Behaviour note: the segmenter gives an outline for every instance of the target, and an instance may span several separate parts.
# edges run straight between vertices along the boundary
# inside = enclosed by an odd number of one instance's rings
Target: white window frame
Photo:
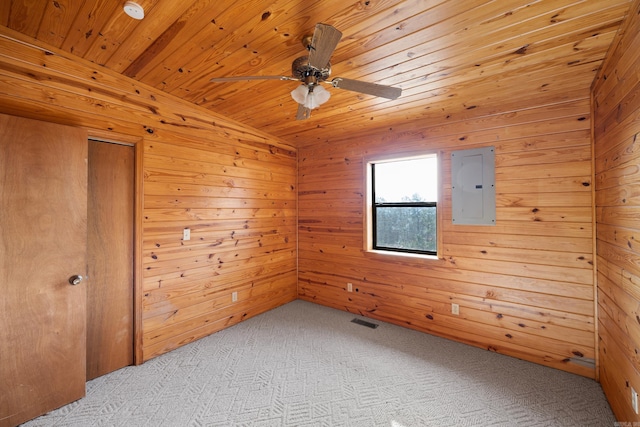
[[[366,188],[363,227],[365,232],[364,241],[364,251],[369,254],[389,256],[409,257],[427,259],[441,259],[442,237],[442,228],[441,224],[442,208],[441,197],[442,199],[441,183],[442,169],[441,164],[443,156],[442,152],[431,151],[427,152],[415,153],[392,156],[370,158],[365,160],[364,164],[365,188]],[[424,158],[431,158],[435,156],[437,163],[437,181],[433,184],[437,187],[436,214],[436,255],[420,253],[390,250],[374,249],[373,211],[374,207],[373,192],[373,182],[372,169],[371,165],[386,162],[394,162]]]

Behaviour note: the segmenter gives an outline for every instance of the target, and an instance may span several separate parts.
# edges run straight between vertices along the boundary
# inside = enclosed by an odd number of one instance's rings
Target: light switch
[[[186,241],[190,240],[190,230],[189,228],[185,228],[183,231],[183,240]]]

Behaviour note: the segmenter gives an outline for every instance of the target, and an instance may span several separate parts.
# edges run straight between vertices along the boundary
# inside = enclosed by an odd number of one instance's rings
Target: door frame
[[[143,214],[143,138],[140,137],[85,127],[88,134],[88,139],[100,142],[134,146],[134,216],[133,281],[133,356],[134,366],[144,363],[142,318],[143,296],[142,257],[143,250],[142,246]]]

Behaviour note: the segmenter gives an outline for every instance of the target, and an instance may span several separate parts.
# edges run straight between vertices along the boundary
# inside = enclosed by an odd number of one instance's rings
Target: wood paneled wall
[[[640,76],[640,1],[635,0],[623,25],[593,86],[596,193],[598,296],[598,308],[600,351],[600,377],[602,385],[617,418],[622,421],[638,423],[640,419],[631,406],[631,388],[640,391],[640,168]]]
[[[143,203],[136,234],[140,243],[138,297],[138,330],[143,352],[138,358],[140,362],[296,298],[296,150],[291,146],[257,130],[251,129],[171,96],[54,49],[38,47],[36,41],[0,26],[0,112],[95,129],[104,137],[115,140],[134,137],[142,143]],[[184,228],[191,229],[191,241],[182,240]],[[232,302],[232,292],[237,292],[238,302]]]
[[[595,374],[593,227],[589,81],[582,82],[580,96],[564,97],[564,101],[554,101],[559,93],[535,94],[539,104],[528,105],[523,97],[521,109],[495,114],[477,113],[475,117],[450,123],[443,116],[442,125],[429,127],[407,124],[341,139],[310,143],[299,148],[299,298],[408,327],[593,378]],[[440,259],[425,259],[397,256],[382,256],[364,252],[365,165],[368,160],[436,151],[441,155],[441,200],[439,206],[441,240]],[[451,225],[450,151],[494,145],[496,156],[497,226]],[[459,304],[460,315],[451,315],[451,303]],[[348,282],[353,283],[353,293],[346,291]]]
[[[145,142],[144,171],[144,246],[143,250],[144,282],[144,344],[146,357],[157,355],[296,298],[296,223],[295,152],[280,150],[260,144],[235,144],[225,140],[204,143],[187,138],[178,140]],[[191,240],[182,240],[184,228],[190,228]],[[235,291],[239,304],[232,303],[232,295]]]

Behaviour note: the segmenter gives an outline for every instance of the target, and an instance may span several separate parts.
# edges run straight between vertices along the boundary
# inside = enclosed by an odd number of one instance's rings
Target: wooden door
[[[92,379],[133,363],[133,277],[134,205],[134,147],[94,141],[89,141],[88,218],[88,248],[87,317],[87,379]]]
[[[4,115],[0,115],[0,392],[0,426],[13,426],[85,396],[86,328],[86,289],[84,281],[73,287],[68,279],[75,275],[85,276],[86,262],[87,135],[86,130]]]

